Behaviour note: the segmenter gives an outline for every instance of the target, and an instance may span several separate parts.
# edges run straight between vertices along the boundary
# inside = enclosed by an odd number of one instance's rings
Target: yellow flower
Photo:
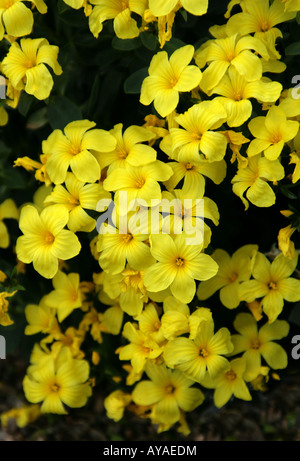
[[[141,166],[126,165],[125,168],[117,168],[111,171],[103,182],[103,188],[108,191],[112,191],[116,192],[114,198],[116,206],[120,214],[124,214],[127,210],[126,206],[122,210],[123,200],[120,204],[120,192],[126,192],[127,196],[127,205],[129,206],[128,210],[133,210],[140,199],[149,207],[153,204],[152,200],[160,201],[162,197],[161,192],[161,188],[159,181],[166,181],[172,176],[172,168],[167,164],[159,160],[157,160],[148,164]]]
[[[207,63],[208,67],[203,71],[200,87],[206,94],[210,95],[212,91],[220,82],[228,69],[234,67],[238,73],[242,75],[248,81],[253,81],[260,80],[262,76],[262,65],[258,54],[268,60],[269,56],[265,45],[257,38],[247,35],[242,37],[236,33],[229,37],[218,39],[214,39],[204,43],[196,52],[195,57],[196,64],[202,69]]]
[[[7,427],[9,420],[14,419],[18,427],[22,428],[33,422],[37,420],[40,415],[40,407],[37,403],[36,405],[24,405],[20,407],[12,409],[8,411],[1,414],[0,418],[2,427]]]
[[[33,24],[34,20],[32,11],[20,0],[12,0],[10,3],[5,0],[0,0],[0,40],[2,40],[5,32],[9,35],[13,37],[19,37],[30,34],[32,32]],[[40,13],[46,13],[47,7],[43,0],[29,0],[37,7]]]
[[[0,248],[8,248],[10,243],[10,239],[8,231],[6,226],[3,221],[5,219],[14,219],[18,220],[19,218],[19,212],[14,201],[11,199],[7,199],[2,203],[0,205]]]
[[[22,167],[27,171],[33,171],[40,168],[42,164],[40,162],[33,160],[27,156],[23,156],[25,157],[20,157],[15,160],[14,163],[14,167]]]
[[[140,331],[144,333],[154,340],[157,344],[161,345],[165,342],[165,338],[162,331],[158,308],[152,303],[146,305],[141,313],[134,318],[138,323]]]
[[[152,363],[148,363],[145,370],[147,375],[150,380],[143,380],[136,385],[132,393],[132,399],[136,404],[144,406],[152,406],[149,416],[153,424],[158,424],[163,425],[165,430],[171,427],[180,420],[180,415],[181,411],[188,412],[192,411],[204,402],[204,396],[201,390],[196,388],[192,388],[193,380],[186,377],[180,371],[168,369],[164,364],[160,365],[156,365]]]
[[[174,339],[176,337],[189,332],[189,324],[190,310],[187,304],[181,302],[172,296],[168,296],[164,301],[163,306],[164,313],[161,317],[161,330],[164,336],[168,340]]]
[[[74,174],[70,172],[67,172],[65,182],[66,188],[61,185],[56,185],[52,192],[47,196],[43,203],[47,205],[59,204],[64,205],[69,213],[69,217],[67,227],[73,232],[91,232],[96,226],[96,220],[89,216],[85,209],[90,210],[96,210],[96,207],[99,200],[103,198],[110,198],[110,193],[103,190],[102,185],[98,183],[92,184],[86,184],[83,182],[78,180]]]
[[[19,226],[24,235],[20,236],[17,240],[16,249],[18,259],[26,264],[33,262],[33,268],[45,278],[53,278],[58,270],[58,259],[65,260],[72,258],[79,254],[81,247],[80,243],[75,234],[70,231],[63,229],[68,221],[68,213],[64,206],[58,205],[49,206],[42,211],[40,215],[34,206],[26,205],[21,212]]]
[[[144,283],[148,291],[158,292],[170,287],[171,293],[179,300],[184,303],[191,302],[196,292],[196,285],[195,280],[206,280],[212,277],[217,273],[218,267],[217,263],[208,255],[202,252],[202,245],[186,245],[186,236],[183,234],[176,234],[173,239],[170,235],[165,234],[157,235],[154,234],[150,236],[151,252],[158,262],[154,264],[145,270],[144,279]]]
[[[282,37],[282,33],[279,29],[274,27],[276,25],[294,18],[295,14],[286,12],[282,0],[276,0],[270,5],[269,0],[244,0],[242,3],[243,12],[233,15],[228,21],[226,27],[226,31],[229,36],[234,34],[237,32],[243,35],[254,33],[254,36],[262,40],[271,51],[279,58],[281,58],[275,47],[275,41],[277,37]]]
[[[139,35],[139,29],[136,20],[131,15],[135,13],[140,16],[142,16],[147,7],[147,0],[90,0],[91,5],[95,5],[89,17],[89,26],[92,33],[96,38],[98,37],[103,28],[103,22],[110,19],[114,19],[113,25],[116,36],[122,39],[131,39]]]
[[[59,337],[54,344],[58,347],[67,349],[73,358],[80,359],[84,357],[85,353],[81,350],[81,346],[85,338],[85,332],[81,329],[77,329],[71,326],[70,325],[65,332],[60,334]]]
[[[231,257],[225,250],[218,249],[213,252],[211,256],[217,263],[219,267],[217,274],[209,280],[201,282],[200,283],[197,290],[197,296],[199,300],[205,300],[212,296],[216,291],[220,290],[219,294],[221,303],[226,307],[230,309],[236,308],[240,303],[239,295],[238,291],[240,283],[250,279],[251,275],[251,265],[250,267],[251,258],[258,247],[257,245],[245,245],[234,252]]]
[[[259,330],[255,318],[249,313],[239,313],[234,321],[234,327],[239,334],[233,334],[231,337],[234,349],[231,355],[235,355],[243,352],[243,356],[246,360],[246,370],[243,378],[250,382],[257,377],[261,371],[261,357],[273,369],[282,369],[286,368],[288,360],[286,351],[278,344],[273,341],[284,338],[289,333],[289,324],[283,320],[277,320],[271,324],[269,323],[264,324]]]
[[[228,19],[230,17],[232,9],[235,7],[233,6],[239,5],[240,5],[240,4],[242,0],[230,0],[227,6],[227,10],[225,14],[224,13],[224,17]]]
[[[231,127],[235,127],[240,126],[251,117],[252,111],[252,104],[250,99],[254,98],[261,102],[266,102],[273,103],[278,100],[282,90],[282,86],[279,82],[265,81],[261,79],[253,82],[248,82],[245,77],[241,75],[233,68],[229,68],[227,73],[219,83],[212,91],[212,94],[218,94],[222,96],[214,98],[214,99],[223,105],[227,113],[227,124]]]
[[[57,60],[57,56],[59,50],[57,46],[51,45],[45,38],[35,39],[26,38],[20,40],[20,45],[16,42],[12,43],[6,56],[2,62],[2,70],[4,74],[10,81],[10,82],[15,89],[20,91],[24,89],[29,94],[34,95],[37,99],[42,100],[48,98],[53,86],[53,79],[46,65],[50,66],[56,75],[60,75],[62,70]]]
[[[107,417],[111,419],[116,422],[120,421],[123,417],[124,411],[126,407],[130,404],[132,399],[131,395],[120,390],[116,390],[109,394],[104,400],[104,405],[106,412]]]
[[[285,175],[284,169],[279,160],[278,159],[271,161],[259,154],[249,158],[248,165],[244,168],[240,167],[232,180],[233,188],[233,192],[241,199],[247,210],[249,206],[249,201],[256,206],[261,207],[270,207],[276,202],[276,195],[270,186],[266,181],[277,181],[283,179]],[[245,190],[248,201],[244,198]]]
[[[5,126],[8,122],[8,114],[5,108],[4,107],[0,107],[0,126]]]
[[[86,16],[89,16],[91,14],[92,10],[92,5],[89,4],[89,0],[63,0],[64,2],[72,8],[77,9],[84,8],[84,12]]]
[[[215,226],[219,226],[219,221],[220,215],[216,203],[208,197],[201,197],[198,193],[196,189],[175,189],[171,192],[162,191],[162,201],[159,206],[163,213],[162,222],[162,233],[170,233],[179,234],[183,232],[190,235],[197,231],[199,236],[196,244],[203,244],[203,248],[207,248],[211,240],[212,233],[210,228],[203,219],[211,219]]]
[[[295,302],[300,300],[300,280],[290,277],[295,270],[299,256],[296,252],[293,259],[286,258],[281,252],[271,263],[264,254],[258,252],[255,256],[254,263],[252,271],[253,279],[243,282],[239,288],[239,293],[240,299],[247,302],[251,302],[258,298],[262,298],[262,306],[263,310],[268,317],[270,323],[274,322],[283,309],[284,304],[284,300],[291,302]]]
[[[163,16],[169,14],[176,6],[179,0],[149,0],[149,7],[152,13],[156,16]],[[194,15],[199,16],[203,15],[207,12],[208,6],[208,0],[181,0],[180,3],[183,8],[190,13]]]
[[[38,333],[49,334],[49,342],[53,338],[58,339],[60,333],[60,329],[55,316],[55,309],[51,309],[45,302],[46,297],[43,297],[38,305],[32,304],[28,304],[25,309],[25,316],[28,324],[25,328],[25,335],[33,335]]]
[[[3,291],[1,292],[0,293],[0,325],[5,326],[6,326],[10,325],[14,323],[10,317],[8,313],[9,302],[8,302],[7,298],[13,296],[17,291],[10,293]]]
[[[62,184],[65,180],[69,166],[78,180],[84,182],[93,183],[100,179],[101,173],[99,164],[91,151],[99,151],[110,152],[116,146],[116,140],[111,134],[104,130],[100,129],[92,129],[97,124],[88,120],[80,120],[69,123],[64,129],[64,133],[58,129],[54,130],[47,139],[42,144],[43,153],[47,155],[46,170],[51,180],[56,184]]]
[[[210,309],[197,307],[195,311],[191,314],[188,305],[180,302],[179,300],[172,296],[167,296],[163,302],[163,308],[164,312],[161,318],[161,330],[165,338],[169,340],[175,339],[176,337],[189,332],[189,338],[194,339],[197,333],[199,325],[204,321],[211,320],[212,318]]]
[[[175,20],[176,14],[176,13],[180,8],[181,7],[179,3],[178,2],[174,9],[173,9],[166,15],[160,16],[159,15],[157,19],[158,29],[158,39],[160,44],[160,48],[163,48],[166,42],[172,39],[172,28]],[[153,20],[156,20],[155,16]]]
[[[213,100],[214,101],[204,101],[194,105],[183,114],[177,116],[175,119],[183,128],[171,128],[170,133],[172,148],[172,152],[175,152],[176,158],[182,162],[199,162],[204,158],[211,162],[216,161],[221,161],[225,155],[227,144],[227,139],[223,134],[215,131],[214,130],[220,127],[227,119],[227,112],[220,103]]]
[[[133,125],[127,128],[122,135],[123,124],[119,122],[109,133],[116,139],[116,147],[110,152],[97,152],[95,155],[100,165],[101,169],[103,169],[108,166],[107,174],[110,174],[111,171],[117,168],[124,168],[128,165],[135,166],[142,166],[154,162],[156,159],[156,151],[151,146],[142,143],[152,140],[156,135],[145,128]]]
[[[292,174],[292,183],[295,184],[300,178],[300,151],[298,151],[290,154],[290,164],[295,164],[295,166],[294,170]]]
[[[284,2],[285,11],[297,12],[300,11],[300,0],[282,0],[283,4]]]
[[[250,121],[248,125],[250,131],[255,138],[249,145],[247,152],[248,156],[251,157],[263,152],[265,156],[268,160],[276,160],[279,156],[285,144],[295,138],[299,129],[299,122],[291,120],[287,120],[285,113],[277,106],[272,106],[265,117],[261,116],[255,118]]]
[[[227,166],[225,159],[217,162],[210,162],[207,160],[199,158],[199,162],[169,162],[168,165],[172,168],[173,174],[170,179],[164,182],[164,184],[168,191],[172,191],[182,179],[184,180],[183,187],[185,190],[194,189],[201,196],[203,196],[205,191],[205,176],[212,180],[216,184],[220,184],[226,176]],[[163,151],[163,145],[161,144],[160,146]]]
[[[67,348],[62,348],[56,360],[52,358],[45,363],[30,370],[23,380],[23,387],[27,400],[32,403],[38,403],[42,402],[40,410],[44,413],[67,414],[64,404],[72,408],[79,408],[85,405],[91,393],[91,389],[90,385],[87,381],[89,376],[89,364],[86,360],[73,359]]]
[[[124,271],[127,262],[131,269],[140,271],[153,264],[154,258],[151,256],[150,249],[146,242],[149,236],[136,231],[133,225],[127,224],[126,229],[119,229],[117,224],[116,228],[110,225],[104,226],[100,229],[97,245],[97,249],[100,255],[99,258],[99,264],[101,268],[109,274],[115,275]],[[105,228],[106,232],[102,233]]]
[[[133,270],[128,265],[121,273],[113,275],[102,272],[103,276],[103,291],[112,299],[118,298],[118,301],[122,310],[128,314],[135,317],[141,313],[145,302],[148,302],[148,293],[143,282],[144,271]]]
[[[123,321],[124,313],[120,306],[116,301],[113,301],[109,304],[115,304],[110,307],[104,311],[102,319],[102,323],[106,330],[105,332],[114,335],[119,335],[120,332],[122,327]]]
[[[102,333],[107,333],[107,329],[103,323],[103,313],[98,312],[92,307],[89,312],[85,314],[79,326],[79,331],[85,332],[90,330],[90,333],[93,339],[100,344],[101,344],[103,340],[102,337]]]
[[[136,324],[128,322],[124,326],[123,331],[123,335],[130,343],[126,345],[121,347],[115,352],[119,354],[119,360],[129,360],[136,374],[143,371],[146,365],[149,360],[157,359],[163,352],[163,348],[159,345],[148,335],[138,329]]]
[[[194,339],[182,337],[176,338],[168,342],[164,350],[164,358],[166,365],[171,368],[175,368],[183,372],[187,377],[191,378],[200,383],[207,373],[213,379],[220,373],[229,369],[230,367],[228,360],[223,356],[233,351],[233,345],[230,338],[231,336],[229,330],[223,327],[214,334],[214,323],[212,319],[204,321],[199,325],[197,333]]]
[[[174,51],[169,60],[167,51],[161,51],[154,55],[152,59],[148,70],[149,76],[145,78],[142,84],[141,91],[140,102],[146,106],[154,102],[154,107],[161,116],[165,117],[175,110],[178,104],[180,92],[189,92],[198,86],[202,75],[200,69],[193,65],[189,65],[194,55],[194,47],[191,45],[187,45]]]
[[[278,247],[284,256],[290,259],[293,259],[295,255],[295,247],[294,243],[290,240],[291,235],[292,236],[296,229],[290,225],[281,229],[280,230],[278,234]]]
[[[244,157],[240,154],[240,150],[243,144],[248,143],[249,139],[243,136],[244,135],[240,132],[236,132],[232,130],[226,130],[226,131],[222,133],[225,135],[229,144],[229,146],[233,154],[230,160],[231,164],[232,162],[233,164],[236,159],[239,167],[243,168],[247,167],[248,163],[248,159]]]
[[[30,158],[26,156],[18,158],[14,161],[14,167],[22,167],[28,171],[32,171],[36,170],[35,173],[35,178],[37,181],[44,182],[47,187],[51,185],[52,182],[49,177],[46,171],[45,165],[47,160],[47,156],[45,155],[40,155],[40,162],[33,160]]]
[[[59,322],[62,322],[66,317],[72,313],[74,309],[82,307],[82,295],[80,289],[80,279],[78,273],[72,273],[66,274],[62,271],[58,271],[52,280],[54,290],[52,291],[44,297],[44,301],[46,305],[56,310]]]
[[[246,370],[246,361],[244,357],[231,360],[230,363],[230,370],[223,372],[218,376],[213,379],[207,377],[200,383],[205,387],[211,388],[215,389],[214,394],[214,402],[217,408],[223,407],[230,399],[233,396],[240,399],[248,401],[253,400],[244,379],[244,375]]]

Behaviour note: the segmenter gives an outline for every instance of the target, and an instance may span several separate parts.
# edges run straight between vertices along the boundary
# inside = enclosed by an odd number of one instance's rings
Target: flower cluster
[[[7,249],[11,243],[4,219],[18,219],[20,232],[15,249],[20,271],[34,271],[53,286],[37,302],[27,303],[25,310],[26,322],[25,335],[42,334],[42,339],[35,343],[23,385],[26,398],[32,405],[32,415],[26,407],[21,415],[27,422],[43,413],[67,414],[68,408],[83,407],[91,396],[105,357],[105,340],[110,335],[116,337],[112,360],[120,366],[112,380],[114,386],[104,403],[108,418],[119,421],[126,410],[151,421],[160,433],[176,426],[184,435],[190,432],[186,414],[204,404],[211,389],[215,406],[220,408],[233,398],[250,401],[254,392],[262,389],[275,370],[282,370],[288,366],[288,354],[278,342],[289,335],[289,322],[279,317],[285,312],[285,303],[300,302],[300,282],[297,270],[298,252],[291,238],[298,225],[294,223],[277,230],[278,242],[275,253],[268,254],[256,243],[248,242],[229,253],[224,236],[224,247],[215,244],[214,233],[222,223],[223,214],[213,191],[228,189],[245,214],[249,208],[270,208],[276,203],[278,184],[288,178],[292,186],[300,179],[300,106],[291,91],[268,75],[286,70],[276,40],[282,38],[280,24],[295,19],[300,7],[296,1],[243,0],[229,3],[225,23],[210,28],[211,37],[199,46],[186,44],[168,53],[164,48],[153,54],[140,89],[139,104],[150,111],[141,124],[116,123],[107,130],[86,118],[74,120],[48,133],[41,143],[40,161],[17,155],[13,165],[34,173],[38,186],[31,203],[23,203],[19,209],[10,197],[0,205],[0,248]],[[14,105],[23,91],[41,101],[48,98],[53,86],[52,72],[59,76],[63,71],[57,60],[59,48],[44,38],[24,38],[33,28],[33,12],[21,1],[0,10],[0,37],[10,44],[0,68],[7,80],[8,105]],[[98,37],[107,21],[113,20],[113,31],[119,39],[132,39],[156,27],[161,48],[170,40],[175,14],[181,10],[198,17],[207,14],[208,0],[112,0],[63,0],[72,9],[83,9],[93,36]],[[0,325],[11,325],[8,297],[17,293],[3,290],[0,294]],[[41,15],[48,10],[43,1],[31,1]],[[293,217],[293,210],[282,210],[285,217]],[[232,15],[232,8],[238,4],[239,12]],[[224,324],[219,312],[229,320]],[[20,411],[11,416],[19,419]]]

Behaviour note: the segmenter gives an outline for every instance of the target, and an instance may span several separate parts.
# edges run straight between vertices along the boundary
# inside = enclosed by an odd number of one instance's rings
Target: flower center
[[[71,300],[75,302],[75,300],[76,302],[78,298],[78,294],[76,290],[73,290],[71,294]]]
[[[235,93],[234,98],[236,101],[241,101],[239,100],[243,99],[242,94],[240,92],[236,92],[238,93]]]
[[[277,289],[277,287],[276,283],[271,281],[268,285],[269,288],[275,290]]]
[[[199,352],[200,356],[204,357],[204,358],[208,356],[209,355],[208,351],[204,348],[201,348]]]
[[[175,260],[176,265],[180,267],[184,265],[184,259],[183,259],[179,257]]]
[[[122,11],[123,11],[128,8],[128,2],[125,0],[121,2],[121,7]]]
[[[143,353],[146,354],[150,354],[151,350],[150,348],[143,345],[142,348]]]
[[[77,143],[75,143],[71,145],[70,153],[74,156],[81,152],[82,148],[81,150],[81,145]]]
[[[267,21],[263,21],[261,24],[261,31],[265,32],[266,31],[270,29],[270,27]]]
[[[34,59],[27,58],[27,62],[25,64],[25,68],[26,66],[29,70],[30,69],[36,66],[36,60]]]
[[[233,370],[229,370],[226,374],[226,376],[227,380],[232,381],[234,381],[237,377],[236,373]]]
[[[193,132],[195,133],[191,133],[191,137],[194,139],[198,141],[201,140],[201,134],[199,133]]]
[[[235,282],[238,277],[238,274],[235,272],[234,272],[230,275],[229,280],[230,284],[231,283]]]
[[[123,240],[125,243],[129,243],[133,238],[134,237],[130,234],[127,234],[123,235]]]
[[[145,179],[143,178],[138,178],[136,181],[135,186],[136,184],[136,188],[140,189],[144,186],[145,182]]]
[[[229,62],[230,60],[230,62],[236,57],[234,52],[231,52],[227,54],[227,58]]]
[[[128,153],[125,149],[124,147],[122,150],[121,148],[118,152],[119,157],[120,159],[124,159],[127,158],[128,154]]]
[[[69,201],[71,205],[75,207],[79,205],[80,205],[79,199],[74,197],[75,196],[71,196],[70,198],[69,196]]]
[[[120,287],[123,292],[125,292],[132,288],[137,292],[140,291],[140,292],[144,292],[144,288],[142,275],[141,272],[132,270],[125,270],[122,274],[124,278],[123,279],[120,283]]]
[[[170,385],[166,386],[165,390],[167,395],[173,394],[176,389],[171,383]]]
[[[44,235],[44,242],[47,244],[52,244],[54,242],[55,238],[51,232],[49,231],[47,231]]]
[[[194,167],[195,166],[190,163],[186,163],[185,166],[186,170],[192,170]]]
[[[271,137],[270,141],[272,144],[276,144],[282,140],[282,136],[279,134],[275,134]]]
[[[8,9],[9,8],[14,5],[15,2],[16,4],[16,0],[6,0],[4,3],[4,8]]]
[[[258,350],[260,348],[261,344],[259,340],[254,340],[253,342],[252,340],[251,348],[255,350]]]
[[[177,83],[178,82],[176,78],[171,78],[169,82],[169,85],[170,89],[174,88],[174,87]]]
[[[55,383],[53,384],[52,384],[50,388],[52,392],[57,393],[59,391],[60,387],[60,386]]]

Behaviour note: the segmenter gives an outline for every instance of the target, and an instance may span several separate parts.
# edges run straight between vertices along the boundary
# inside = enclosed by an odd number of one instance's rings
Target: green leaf
[[[40,109],[31,114],[28,119],[26,124],[26,128],[31,130],[35,130],[40,128],[44,126],[48,123],[47,112],[47,107],[44,107]]]
[[[70,11],[71,10],[70,6],[66,4],[66,3],[61,0],[58,0],[57,5],[57,9],[59,14],[62,14],[66,12],[66,11]]]
[[[0,180],[1,184],[6,186],[10,189],[26,189],[27,184],[21,171],[17,170],[13,167],[9,167],[9,168],[4,169],[0,176]]]
[[[179,11],[185,22],[187,22],[188,18],[188,16],[187,11],[182,8],[179,10]]]
[[[91,92],[88,103],[88,114],[92,114],[95,110],[98,104],[100,91],[101,84],[101,80],[99,74],[96,74],[91,90]]]
[[[164,45],[163,50],[167,52],[169,56],[176,50],[186,45],[183,41],[177,38],[172,37],[172,39]]]
[[[285,52],[287,56],[289,56],[300,55],[300,41],[293,43],[287,46]]]
[[[300,11],[298,11],[296,16],[296,20],[299,25],[300,25]]]
[[[141,45],[141,41],[139,37],[131,39],[121,39],[117,37],[114,37],[112,41],[112,47],[118,50],[125,51],[131,51],[136,49],[140,47]]]
[[[158,44],[158,40],[156,36],[154,34],[145,31],[140,34],[140,37],[141,41],[145,48],[150,49],[148,50],[154,51],[156,48]]]
[[[124,83],[124,90],[126,94],[136,94],[140,93],[141,87],[143,81],[148,75],[148,67],[147,67],[140,69],[127,78]]]
[[[57,96],[50,100],[48,105],[47,110],[48,119],[52,129],[59,129],[63,130],[66,125],[71,122],[77,120],[82,120],[82,114],[79,108],[74,102],[63,96]]]
[[[285,186],[281,186],[280,189],[281,193],[286,197],[290,199],[294,200],[298,198],[297,195],[292,192],[289,188]]]
[[[33,103],[35,98],[31,95],[27,94],[24,90],[23,92],[22,90],[19,102],[17,108],[20,114],[25,117],[27,116],[30,109]]]

